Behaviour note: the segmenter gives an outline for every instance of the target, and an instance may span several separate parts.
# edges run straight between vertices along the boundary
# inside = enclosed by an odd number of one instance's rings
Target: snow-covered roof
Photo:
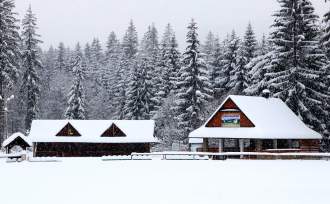
[[[31,129],[29,137],[32,142],[67,142],[90,143],[149,143],[158,142],[156,138],[153,136],[154,132],[154,120],[34,120],[32,123]],[[115,124],[119,129],[123,131],[126,136],[122,137],[100,137],[112,124]],[[55,136],[69,123],[79,132],[81,136]]]
[[[283,139],[321,139],[321,135],[306,126],[288,107],[283,101],[277,98],[269,98],[250,96],[245,96],[229,95],[224,101],[217,110],[203,126],[195,130],[189,134],[189,138],[238,138]],[[256,127],[206,127],[206,125],[215,115],[229,98],[235,103],[238,107],[251,121]]]
[[[32,146],[32,143],[29,138],[24,135],[24,134],[20,132],[15,132],[17,133],[14,133],[3,142],[2,146],[5,147],[15,140],[15,139],[19,137],[25,141],[28,145]]]

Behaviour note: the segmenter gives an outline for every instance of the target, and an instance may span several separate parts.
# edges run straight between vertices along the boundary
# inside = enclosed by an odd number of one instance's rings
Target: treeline
[[[139,40],[133,21],[131,21],[123,37],[118,37],[114,31],[110,33],[105,46],[96,38],[85,45],[77,44],[73,51],[62,43],[55,48],[51,47],[46,52],[39,49],[40,37],[36,32],[36,19],[30,8],[23,21],[22,34],[18,33],[16,15],[11,12],[14,6],[12,0],[3,0],[7,3],[0,4],[0,16],[10,20],[1,22],[0,49],[0,79],[1,84],[0,95],[0,111],[5,114],[5,100],[12,94],[18,97],[8,103],[9,122],[8,131],[29,131],[32,119],[132,119],[137,120],[152,119],[156,121],[156,135],[167,147],[175,140],[185,141],[189,132],[201,125],[222,99],[229,94],[260,95],[264,89],[269,89],[272,96],[281,98],[306,124],[328,138],[330,125],[330,70],[330,10],[322,19],[322,26],[320,26],[321,19],[315,14],[313,6],[309,0],[278,0],[282,8],[273,14],[274,20],[271,33],[257,41],[252,25],[248,24],[245,34],[240,37],[234,31],[221,39],[210,32],[202,43],[198,36],[198,27],[195,21],[191,20],[187,27],[186,48],[181,54],[176,39],[174,29],[168,23],[161,36],[153,23]],[[328,140],[324,140],[323,149],[327,148]],[[4,123],[0,122],[0,129],[4,128]],[[3,113],[0,120],[5,121]]]

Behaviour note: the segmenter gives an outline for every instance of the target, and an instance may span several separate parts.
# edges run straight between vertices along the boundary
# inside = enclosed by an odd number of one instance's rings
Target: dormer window
[[[69,123],[68,123],[55,135],[58,136],[65,136],[63,137],[67,136],[72,137],[81,136],[81,134]]]
[[[113,123],[112,124],[101,136],[102,137],[126,137],[126,135],[118,126]]]

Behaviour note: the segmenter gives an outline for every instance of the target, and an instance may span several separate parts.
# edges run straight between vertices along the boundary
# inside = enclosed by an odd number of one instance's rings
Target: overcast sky
[[[258,37],[262,36],[263,33],[268,33],[273,20],[271,16],[274,11],[278,9],[278,4],[276,0],[16,0],[16,9],[21,19],[30,3],[33,11],[37,15],[39,28],[38,32],[42,35],[43,44],[42,47],[47,48],[51,45],[56,45],[62,41],[68,46],[72,46],[77,42],[85,43],[89,41],[94,37],[98,37],[104,43],[108,35],[111,31],[115,31],[121,38],[127,27],[130,19],[133,19],[138,31],[140,40],[149,24],[155,23],[161,37],[164,28],[167,23],[171,23],[175,30],[181,48],[185,39],[186,31],[186,26],[192,17],[198,22],[200,38],[203,42],[206,35],[210,30],[222,38],[234,28],[240,36],[243,34],[249,21],[251,22]],[[325,3],[324,0],[312,0],[316,9],[317,14],[321,16],[330,8],[330,3]]]

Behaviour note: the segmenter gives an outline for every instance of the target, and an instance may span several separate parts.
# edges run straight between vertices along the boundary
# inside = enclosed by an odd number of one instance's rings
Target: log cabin
[[[15,147],[17,147],[21,150],[25,150],[30,147],[32,147],[32,143],[29,139],[29,138],[24,135],[23,133],[17,132],[15,133],[14,133],[5,140],[4,141],[2,144],[2,147],[5,148],[6,154],[8,154],[12,152],[12,150],[16,151]]]
[[[189,134],[189,144],[191,151],[218,152],[297,152],[318,152],[322,136],[308,127],[302,122],[298,116],[294,114],[282,100],[275,98],[263,97],[245,96],[229,95],[219,107],[203,125]]]
[[[129,155],[133,152],[143,153],[150,152],[150,144],[158,142],[154,136],[154,121],[150,120],[34,120],[32,123],[31,129],[29,137],[33,145],[33,155],[37,157],[45,157],[49,156],[64,157],[85,157],[115,155]]]

